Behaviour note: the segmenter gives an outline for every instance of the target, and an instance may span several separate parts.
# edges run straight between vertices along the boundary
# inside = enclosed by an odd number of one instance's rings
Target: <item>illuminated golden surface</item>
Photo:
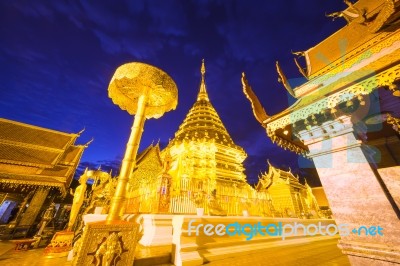
[[[175,109],[177,105],[178,94],[177,87],[175,83],[170,76],[160,69],[147,64],[136,62],[132,63],[128,63],[118,67],[110,82],[108,90],[109,92],[109,97],[113,100],[114,104],[118,105],[122,110],[126,110],[129,114],[133,115],[137,113],[139,107],[138,103],[139,96],[144,95],[146,90],[150,90],[146,104],[146,118],[160,118],[164,113]]]
[[[342,66],[344,61],[350,65],[354,64],[353,60],[358,61],[358,56],[366,51],[370,49],[373,53],[380,48],[376,44],[389,37],[394,36],[391,30],[378,30],[390,21],[388,19],[394,11],[394,0],[380,0],[368,1],[356,1],[355,5],[361,10],[367,11],[365,17],[369,23],[360,23],[356,19],[327,38],[306,51],[306,61],[309,69],[310,79],[320,76],[326,75],[326,73],[331,72],[334,68]],[[321,54],[327,59],[321,60]],[[346,54],[343,53],[343,48],[346,48]],[[341,72],[339,70],[336,74]]]
[[[331,239],[326,241],[301,243],[285,246],[272,246],[261,252],[252,252],[242,256],[224,259],[224,260],[212,262],[206,265],[219,266],[260,265],[278,266],[283,265],[301,265],[305,266],[318,265],[331,265],[350,266],[350,263],[346,256],[342,254],[339,248],[337,248],[337,239]]]
[[[267,188],[255,189],[248,184],[244,172],[243,162],[247,155],[243,149],[235,144],[209,99],[205,78],[205,65],[203,60],[201,68],[201,81],[197,99],[167,147],[160,153],[159,146],[151,146],[139,155],[137,168],[132,175],[130,182],[130,190],[127,202],[127,213],[160,213],[159,205],[165,205],[165,199],[169,199],[169,208],[168,213],[196,213],[199,208],[204,210],[204,214],[217,215],[239,215],[248,214],[258,216],[294,216],[298,217],[309,213],[312,209],[317,217],[318,206],[306,206],[307,190],[301,183],[297,185],[301,191],[298,196],[298,200],[304,207],[293,207],[300,204],[280,206],[274,208],[275,200],[270,194]],[[172,178],[168,186],[163,185],[161,172],[161,168],[168,163],[168,175]],[[281,196],[288,202],[295,195],[290,193],[285,193]],[[294,177],[291,173],[281,171],[282,175]],[[290,208],[290,215],[285,209]]]
[[[74,232],[62,231],[60,232],[56,232],[51,241],[49,245],[45,248],[44,253],[44,255],[48,257],[48,258],[61,257],[65,257],[69,254],[68,253],[72,248],[72,244],[74,236]]]
[[[121,214],[129,179],[133,171],[143,129],[146,118],[159,118],[166,112],[176,108],[177,102],[177,87],[171,78],[163,71],[155,67],[141,63],[130,63],[121,66],[117,69],[109,85],[109,95],[115,104],[119,105],[123,110],[127,110],[131,114],[135,114],[135,118],[122,163],[117,185],[115,193],[111,201],[109,213],[107,219],[109,221],[119,219]]]
[[[202,78],[197,100],[180,126],[174,137],[162,154],[169,153],[171,157],[171,169],[169,173],[172,177],[171,213],[191,213],[196,212],[196,207],[203,207],[208,214],[210,205],[214,205],[214,200],[211,196],[213,191],[216,190],[216,199],[227,214],[237,214],[242,212],[237,201],[239,197],[247,197],[251,191],[251,187],[247,184],[242,163],[247,156],[244,150],[235,144],[210,101],[206,88],[205,77],[205,66],[203,61],[201,69]],[[203,206],[196,206],[194,199],[199,196],[204,198]]]
[[[110,207],[106,222],[90,223],[86,224],[80,242],[81,247],[74,259],[74,264],[79,265],[86,265],[95,260],[96,264],[109,265],[113,265],[118,258],[122,264],[126,265],[132,262],[134,258],[134,254],[139,235],[139,225],[136,223],[118,221],[124,212],[125,195],[128,188],[128,182],[131,177],[133,171],[146,117],[149,118],[153,117],[158,118],[168,111],[175,108],[177,103],[177,89],[175,84],[171,78],[163,71],[155,67],[141,63],[130,63],[122,66],[117,69],[109,85],[109,95],[115,104],[119,105],[123,110],[127,110],[131,114],[136,114],[122,163],[115,192],[111,200]]]
[[[11,191],[26,193],[36,188],[56,188],[65,196],[75,171],[86,145],[73,145],[80,134],[70,134],[1,118],[0,119],[0,188]]]
[[[72,230],[76,220],[81,207],[83,203],[85,198],[85,194],[87,186],[86,181],[87,183],[87,178],[86,174],[87,168],[85,172],[79,179],[79,181],[80,185],[78,185],[74,192],[71,188],[70,192],[73,196],[73,201],[70,214],[67,230],[70,231]]]
[[[111,222],[106,222],[88,223],[85,228],[82,238],[82,244],[73,262],[74,265],[89,265],[93,264],[98,265],[113,265],[117,259],[121,265],[128,265],[134,261],[134,254],[139,235],[139,225],[137,224],[123,221],[113,221]]]
[[[265,265],[265,263],[272,266],[289,265],[294,265],[300,262],[303,266],[314,265],[341,265],[345,266],[350,265],[348,259],[340,251],[336,245],[337,239],[317,242],[301,243],[293,245],[271,247],[270,249],[259,252],[253,252],[239,257],[229,258],[216,262],[212,262],[208,265]],[[0,260],[2,266],[13,266],[17,265],[24,266],[63,266],[72,265],[72,262],[66,261],[66,258],[45,258],[43,255],[43,249],[37,249],[24,252],[13,252],[14,245],[6,242],[0,242]],[[136,249],[134,266],[139,264],[143,266],[166,265],[173,265],[169,263],[170,259],[165,259],[162,257],[170,258],[171,254],[171,247],[166,247],[162,246],[155,248],[147,248],[139,247]]]
[[[270,164],[268,173],[262,174],[256,188],[259,191],[267,191],[272,201],[271,210],[275,217],[290,217],[313,218],[323,217],[323,213],[320,213],[319,206],[310,186],[306,182],[305,186],[299,182],[299,177],[293,175],[290,171],[288,172],[276,168]]]
[[[116,178],[112,178],[111,174],[100,170],[89,170],[86,174],[89,178],[93,180],[92,190],[91,191],[91,195],[87,202],[89,202],[83,212],[83,216],[88,213],[93,213],[97,208],[101,208],[101,213],[108,213],[108,210],[111,199],[114,194],[117,180]]]

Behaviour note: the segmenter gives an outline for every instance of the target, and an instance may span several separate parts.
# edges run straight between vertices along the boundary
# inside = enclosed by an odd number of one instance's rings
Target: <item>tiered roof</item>
[[[284,182],[292,185],[292,186],[304,188],[304,185],[300,183],[299,178],[299,177],[294,175],[291,171],[292,170],[286,171],[272,166],[268,161],[269,167],[268,173],[263,173],[259,179],[259,180],[256,186],[256,190],[259,191],[266,190],[274,183]]]
[[[205,139],[208,140],[214,140],[216,144],[219,144],[233,148],[240,151],[241,153],[245,154],[243,149],[235,144],[224,125],[215,109],[211,103],[207,92],[205,80],[205,70],[204,59],[203,61],[201,71],[202,76],[199,93],[198,92],[197,100],[193,106],[189,111],[186,117],[175,134],[175,137],[172,143],[185,141]]]
[[[363,99],[379,88],[388,88],[397,95],[396,86],[399,81],[400,67],[399,63],[400,53],[400,29],[399,24],[395,23],[400,17],[400,1],[372,0],[361,0],[353,4],[349,1],[344,1],[350,6],[342,11],[334,13],[328,16],[345,17],[348,24],[318,44],[303,52],[295,53],[300,57],[295,59],[301,73],[308,80],[293,89],[277,63],[277,68],[280,79],[291,95],[297,99],[295,103],[285,110],[277,114],[270,116],[264,111],[261,104],[244,77],[243,82],[244,92],[252,104],[253,111],[257,119],[266,129],[267,133],[271,140],[286,149],[303,154],[307,154],[307,148],[294,133],[347,113],[345,107],[359,102],[365,104]],[[305,59],[304,69],[296,60]],[[396,112],[395,108],[385,111]]]
[[[71,134],[0,118],[0,188],[7,191],[12,190],[17,191],[36,186],[57,187],[65,196],[66,190],[69,186],[86,145],[73,145],[80,134]]]

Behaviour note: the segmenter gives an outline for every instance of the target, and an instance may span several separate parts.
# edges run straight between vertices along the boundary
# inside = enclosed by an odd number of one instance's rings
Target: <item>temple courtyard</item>
[[[322,5],[297,1],[293,4],[266,4],[263,11],[261,1],[246,6],[244,1],[235,1],[227,6],[218,5],[206,12],[207,6],[195,6],[184,0],[175,7],[169,0],[167,6],[109,6],[91,10],[86,3],[73,4],[71,11],[62,4],[50,7],[14,4],[4,9],[9,26],[0,32],[8,47],[0,45],[0,60],[4,66],[0,102],[5,118],[0,118],[0,265],[148,266],[167,265],[186,266],[209,265],[322,265],[387,266],[400,265],[400,0],[344,0],[342,7],[334,7],[333,13],[321,12],[321,16],[342,20],[342,25],[329,33],[323,24],[306,20]],[[203,55],[211,58],[207,73],[204,58],[198,67],[196,97],[190,93],[191,60],[198,60]],[[309,26],[318,25],[312,32],[316,39],[308,39],[309,32],[296,39],[296,31]],[[173,22],[182,12],[182,18],[170,28],[162,13],[170,15],[174,14]],[[34,30],[19,26],[22,21],[41,26]],[[44,38],[45,28],[51,28],[46,41],[34,49],[34,45]],[[55,28],[56,17],[63,15],[59,29]],[[211,44],[197,45],[198,39],[205,39]],[[174,110],[174,115],[159,121],[162,116]],[[296,19],[292,10],[307,15]],[[285,63],[290,56],[294,62],[291,67]],[[258,18],[248,11],[257,9]],[[251,112],[258,123],[251,123]],[[126,35],[111,35],[124,30]],[[181,104],[178,110],[178,85]],[[156,23],[164,26],[154,31]],[[264,62],[273,73],[266,72]],[[64,35],[55,43],[59,32]],[[157,119],[155,127],[149,119]],[[62,50],[63,45],[74,48]],[[193,28],[185,27],[193,21]]]
[[[227,258],[207,264],[209,265],[299,265],[332,265],[350,265],[346,256],[342,254],[340,250],[337,246],[337,238],[318,237],[311,240],[303,238],[285,241],[280,243],[274,243],[266,244],[266,249],[242,256]],[[26,251],[14,251],[14,244],[8,241],[2,241],[0,244],[0,264],[4,266],[12,266],[16,265],[23,266],[27,265],[32,266],[53,266],[72,265],[72,262],[67,262],[65,257],[59,258],[44,258],[43,253],[44,249],[33,249]],[[166,262],[170,260],[170,251],[169,247],[161,247],[149,249],[139,247],[136,251],[134,266],[157,265],[174,265]]]

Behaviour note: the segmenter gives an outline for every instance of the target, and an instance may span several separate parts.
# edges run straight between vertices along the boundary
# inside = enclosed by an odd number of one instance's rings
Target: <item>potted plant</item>
[[[194,199],[197,209],[196,207],[197,216],[203,216],[204,214],[204,195],[201,193],[196,193],[195,197],[195,201]]]

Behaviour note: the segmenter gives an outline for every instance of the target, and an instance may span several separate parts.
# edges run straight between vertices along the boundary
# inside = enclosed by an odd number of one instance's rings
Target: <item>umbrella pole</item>
[[[145,111],[147,103],[148,97],[148,93],[144,93],[143,95],[139,96],[137,112],[135,116],[129,139],[127,145],[124,157],[121,165],[121,169],[115,193],[111,201],[110,205],[110,209],[109,213],[107,217],[107,221],[119,220],[121,219],[120,214],[124,204],[126,191],[129,180],[134,168],[136,162],[136,158],[140,142],[144,127],[145,117]]]

